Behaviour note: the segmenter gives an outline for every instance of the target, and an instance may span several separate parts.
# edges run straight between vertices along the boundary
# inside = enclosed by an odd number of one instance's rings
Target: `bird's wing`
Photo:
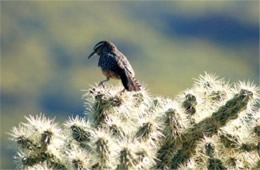
[[[108,53],[105,55],[109,56],[110,60],[109,58],[109,63],[107,63],[106,67],[110,67],[106,69],[108,69],[114,72],[115,73],[120,74],[124,73],[125,74],[131,75],[133,78],[135,74],[133,69],[126,57],[121,53]]]
[[[121,67],[125,69],[134,77],[135,74],[133,69],[130,63],[126,57],[125,57],[121,52],[119,57],[118,55],[119,61],[118,62],[120,66]]]
[[[134,73],[133,69],[130,64],[126,57],[124,55],[120,55],[112,53],[109,54],[105,54],[109,57],[109,62],[110,63],[106,62],[106,69],[113,72],[118,75],[119,75],[125,89],[129,91],[137,91],[141,89],[140,85],[136,80],[134,77]]]

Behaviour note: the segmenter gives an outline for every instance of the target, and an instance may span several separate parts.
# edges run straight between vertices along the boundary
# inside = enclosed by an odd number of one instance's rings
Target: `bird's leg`
[[[110,81],[108,80],[111,78],[107,77],[106,78],[106,79],[102,81],[98,84],[99,87],[101,84],[104,89],[105,87],[104,82]]]
[[[122,95],[125,91],[125,89],[124,89],[120,92],[120,96],[122,96]]]

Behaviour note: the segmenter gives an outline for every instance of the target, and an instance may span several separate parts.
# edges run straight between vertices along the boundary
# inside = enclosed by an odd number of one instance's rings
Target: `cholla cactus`
[[[105,89],[98,87],[93,87],[83,95],[85,102],[85,116],[71,118],[61,126],[42,115],[26,118],[28,123],[21,123],[18,127],[14,127],[11,132],[11,139],[17,143],[18,151],[15,157],[19,168],[26,169],[113,169],[117,170],[126,169],[220,169],[260,169],[259,157],[260,153],[260,125],[259,102],[259,88],[249,83],[239,83],[230,85],[223,80],[211,75],[206,74],[198,79],[192,88],[183,92],[173,100],[160,97],[152,97],[144,90],[137,92],[127,92],[120,96],[120,89],[112,87]]]

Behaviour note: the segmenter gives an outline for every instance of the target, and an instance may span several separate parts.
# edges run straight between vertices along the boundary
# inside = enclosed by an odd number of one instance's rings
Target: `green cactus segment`
[[[37,146],[32,140],[28,139],[23,136],[21,136],[16,139],[17,144],[21,146],[21,148],[31,150],[35,150],[39,148],[41,146]]]
[[[245,110],[249,101],[253,96],[253,93],[247,90],[242,89],[239,94],[237,94],[222,107],[217,111],[218,112],[213,113],[212,118],[215,119],[216,122],[221,124],[218,124],[219,127],[224,126],[228,121],[232,119],[236,119],[238,117],[238,113],[239,113],[244,110]]]
[[[92,135],[88,132],[87,132],[81,128],[75,125],[73,125],[72,127],[71,125],[72,134],[73,138],[77,141],[79,142],[90,141],[90,136]]]
[[[153,125],[152,124],[148,122],[149,123],[145,123],[142,127],[141,126],[136,135],[137,138],[145,139],[144,140],[148,139],[152,131],[152,127]]]
[[[18,146],[16,161],[20,169],[62,169],[83,170],[91,169],[104,170],[108,169],[115,170],[138,170],[161,169],[217,169],[221,170],[232,169],[260,169],[260,125],[259,92],[259,88],[249,83],[241,83],[230,86],[222,80],[207,74],[200,78],[194,86],[186,91],[181,93],[173,100],[160,97],[152,97],[144,90],[137,92],[127,92],[120,94],[122,88],[114,87],[105,88],[99,87],[94,87],[87,91],[83,96],[85,108],[85,117],[79,117],[71,118],[62,125],[57,125],[54,121],[47,118],[43,115],[37,116],[30,116],[26,118],[28,122],[19,124],[19,126],[13,128],[10,134],[12,139]]]
[[[96,143],[96,151],[98,155],[99,161],[99,168],[104,169],[108,169],[107,163],[108,163],[110,152],[110,150],[108,145],[108,141],[107,140],[103,138],[99,138],[96,142],[95,145]]]
[[[47,164],[49,164],[49,166],[55,169],[66,169],[64,165],[65,164],[62,164],[60,160],[57,159],[54,155],[46,153],[47,152],[39,152],[41,153],[34,154],[31,156],[27,157],[23,157],[21,158],[22,160],[23,166],[31,166],[41,163],[45,161],[47,161]]]
[[[65,169],[65,165],[61,163],[61,161],[54,155],[50,153],[48,153],[47,148],[50,143],[51,138],[52,136],[52,132],[46,131],[44,131],[41,136],[41,140],[40,140],[39,144],[35,144],[31,141],[30,140],[23,137],[22,136],[17,139],[17,143],[20,144],[23,149],[26,149],[31,150],[31,154],[28,156],[21,156],[21,161],[23,164],[23,166],[31,166],[47,161],[47,162],[50,166],[51,167],[59,169]]]
[[[50,143],[52,136],[52,132],[48,131],[44,131],[42,135],[41,136],[41,142],[40,140],[41,145],[41,149],[42,151],[46,151],[47,149],[47,147]]]
[[[177,117],[177,115],[176,110],[170,109],[168,110],[167,110],[165,114],[166,118],[165,123],[165,132],[166,130],[165,134],[167,134],[167,140],[171,141],[172,140],[175,138],[176,138],[181,135],[181,129],[183,128],[180,123]]]
[[[260,136],[260,124],[259,126],[255,126],[254,128],[254,132],[255,132],[257,136]]]
[[[94,96],[95,101],[93,105],[91,106],[94,114],[94,119],[96,127],[100,126],[103,123],[105,123],[105,120],[108,119],[109,109],[113,107],[117,107],[121,105],[122,102],[120,98],[116,96],[110,96],[103,94],[102,94],[98,91],[93,90],[97,93],[92,92],[94,91],[91,92]]]
[[[83,164],[84,163],[80,160],[74,160],[76,159],[72,160],[73,166],[74,164],[75,169],[82,170],[84,169]]]
[[[238,140],[238,139],[233,136],[229,134],[225,135],[221,135],[220,137],[220,140],[226,148],[237,148],[239,147]]]
[[[210,158],[209,157],[208,170],[225,170],[228,168],[224,167],[224,166],[222,162],[220,161],[222,160]]]
[[[211,143],[207,143],[205,146],[206,154],[207,156],[212,157],[213,157],[214,149],[215,149],[213,144]]]
[[[125,134],[122,128],[118,127],[118,126],[114,124],[110,126],[109,125],[109,130],[112,132],[113,136],[114,136],[121,139],[125,136]]]
[[[195,106],[197,105],[196,97],[195,96],[191,94],[188,94],[184,97],[187,99],[183,102],[183,106],[186,110],[186,113],[193,115],[195,112],[196,114],[196,110]]]
[[[134,157],[134,156],[128,148],[123,148],[120,152],[120,163],[117,167],[117,170],[121,170],[122,169],[127,170],[133,168],[136,164],[137,163]]]
[[[196,142],[205,136],[211,136],[217,132],[219,128],[223,126],[229,121],[237,118],[239,113],[245,110],[250,98],[252,97],[252,92],[245,90],[241,90],[240,93],[235,95],[231,100],[227,101],[225,105],[221,107],[218,111],[213,113],[211,117],[205,119],[199,123],[194,125],[195,126],[189,129],[177,139],[169,145],[169,142],[165,143],[162,147],[158,154],[159,156],[159,160],[164,160],[164,164],[168,164],[169,161],[165,160],[165,150],[167,150],[167,147],[171,147],[175,148],[176,145],[181,146],[181,149],[178,149],[177,153],[173,155],[173,156],[170,162],[170,166],[172,169],[176,169],[182,164],[189,160],[189,159],[194,152],[196,147]],[[221,138],[226,147],[234,147],[236,143],[226,137],[222,136]],[[166,166],[159,163],[158,168]],[[192,96],[191,99],[195,99]]]
[[[30,157],[24,157],[22,158],[22,162],[24,165],[25,166],[32,166],[41,162],[45,161],[47,156],[45,153],[38,153],[40,154],[36,154]]]

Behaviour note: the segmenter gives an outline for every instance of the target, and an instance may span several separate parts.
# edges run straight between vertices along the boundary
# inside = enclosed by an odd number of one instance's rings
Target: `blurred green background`
[[[173,97],[179,92],[192,86],[193,79],[206,71],[226,78],[232,81],[249,80],[259,84],[259,1],[209,1],[137,2],[107,1],[93,2],[29,2],[1,1],[1,169],[15,168],[13,162],[14,150],[6,134],[13,126],[17,126],[20,121],[24,121],[24,115],[43,113],[50,117],[55,117],[60,123],[72,115],[80,115],[84,113],[81,89],[86,89],[105,78],[97,66],[98,57],[93,57],[90,61],[86,58],[92,51],[94,45],[100,40],[110,40],[127,56],[136,72],[136,77],[154,95]],[[108,84],[121,84],[113,80]]]

